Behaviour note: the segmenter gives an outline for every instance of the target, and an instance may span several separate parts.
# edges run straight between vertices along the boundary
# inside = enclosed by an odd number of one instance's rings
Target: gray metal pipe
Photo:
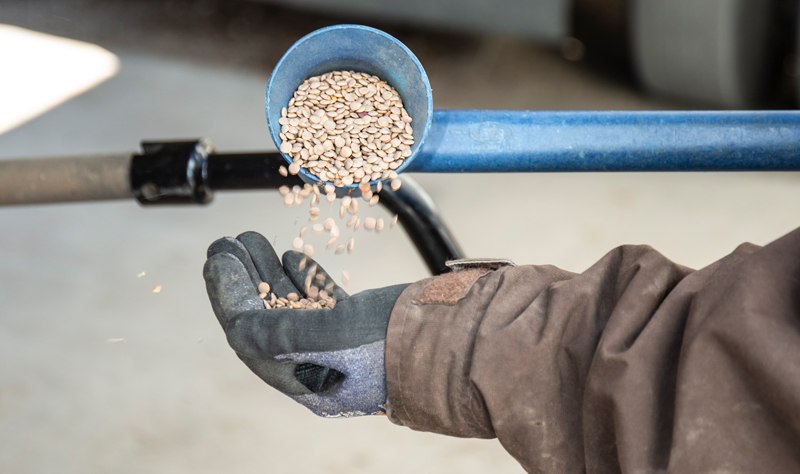
[[[133,198],[130,185],[130,166],[132,153],[55,158],[34,158],[7,160],[0,160],[0,205],[10,205],[124,199]]]

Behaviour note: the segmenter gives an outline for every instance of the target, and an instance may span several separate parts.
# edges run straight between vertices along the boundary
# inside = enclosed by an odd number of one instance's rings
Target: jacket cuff
[[[493,268],[482,266],[469,266],[464,269],[414,283],[405,290],[395,304],[388,327],[386,349],[386,371],[388,395],[387,414],[392,422],[417,430],[461,437],[491,438],[495,436],[480,394],[470,383],[470,354],[484,314],[482,308],[493,296],[496,284],[483,276],[493,272]]]

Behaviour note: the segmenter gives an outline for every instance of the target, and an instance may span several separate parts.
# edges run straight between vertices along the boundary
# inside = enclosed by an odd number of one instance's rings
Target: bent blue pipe
[[[476,172],[565,172],[596,171],[800,171],[800,111],[656,112],[435,110],[429,133],[418,154],[405,171],[437,173]]]

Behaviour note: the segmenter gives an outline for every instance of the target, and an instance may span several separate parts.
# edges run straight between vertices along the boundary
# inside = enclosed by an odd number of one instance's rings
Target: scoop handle
[[[431,130],[419,153],[405,171],[439,173],[464,172],[576,172],[599,171],[800,171],[800,111],[738,111],[658,112],[445,110],[434,110]]]
[[[7,205],[124,199],[133,197],[129,180],[132,153],[113,154],[59,158],[34,158],[7,160],[0,160],[0,205]]]

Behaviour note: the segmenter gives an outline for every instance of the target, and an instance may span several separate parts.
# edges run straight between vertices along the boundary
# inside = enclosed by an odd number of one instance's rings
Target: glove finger
[[[387,332],[380,322],[358,321],[349,317],[353,312],[348,299],[331,310],[327,309],[311,310],[277,309],[244,312],[231,319],[226,328],[226,335],[230,346],[238,353],[254,359],[271,359],[279,355],[296,353],[325,352],[347,349],[384,339]]]
[[[217,240],[210,245],[207,252],[207,259],[217,254],[226,253],[234,256],[242,263],[246,270],[254,287],[257,287],[262,280],[258,272],[255,267],[251,257],[248,251],[242,243],[231,237],[224,237]]]
[[[224,329],[232,318],[238,314],[248,310],[263,309],[263,302],[259,299],[257,291],[243,263],[236,257],[228,253],[218,253],[211,256],[204,265],[203,273],[209,298],[214,312],[223,328]]]
[[[255,232],[246,232],[238,235],[237,240],[242,243],[249,254],[256,270],[262,280],[270,284],[273,293],[283,297],[293,292],[298,292],[298,287],[295,286],[286,274],[280,260],[277,255],[272,246],[263,235]]]
[[[337,302],[341,302],[349,297],[348,293],[340,287],[326,271],[314,260],[300,252],[294,251],[288,251],[283,254],[283,266],[284,270],[295,286],[305,294],[309,284],[317,286],[320,290],[325,289]],[[324,279],[317,280],[317,275],[322,275]]]

